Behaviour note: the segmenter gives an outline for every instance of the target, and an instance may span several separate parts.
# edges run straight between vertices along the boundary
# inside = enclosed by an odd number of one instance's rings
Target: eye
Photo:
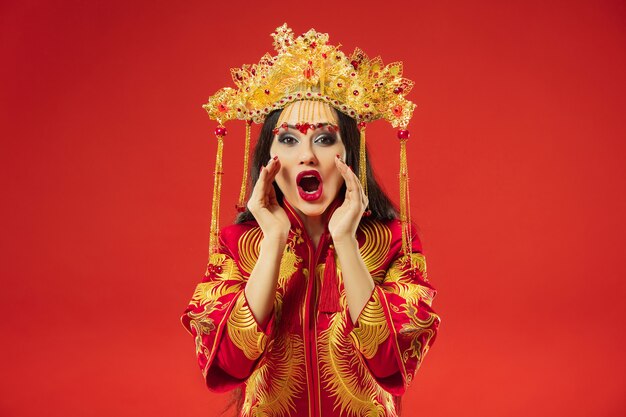
[[[328,146],[332,145],[336,142],[336,138],[334,136],[330,135],[321,135],[320,137],[316,138],[315,143],[317,143]]]
[[[279,143],[283,143],[289,145],[295,144],[299,142],[292,136],[286,135],[282,135],[284,136],[281,136],[277,139]]]

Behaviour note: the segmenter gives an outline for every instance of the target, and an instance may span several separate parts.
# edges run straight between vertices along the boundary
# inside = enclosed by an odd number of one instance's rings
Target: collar
[[[283,205],[287,215],[291,223],[292,227],[299,227],[304,230],[304,225],[302,219],[294,207],[290,204],[286,198],[283,198]],[[327,209],[322,215],[324,219],[325,228],[326,232],[328,228],[328,223],[332,215],[337,208],[343,203],[344,197],[339,194],[331,203]]]

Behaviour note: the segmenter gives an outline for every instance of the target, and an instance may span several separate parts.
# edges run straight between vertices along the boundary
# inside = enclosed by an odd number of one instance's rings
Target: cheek
[[[289,171],[285,166],[281,167],[275,178],[275,180],[277,184],[283,193],[283,195],[287,193],[290,186],[290,176]]]
[[[335,171],[329,176],[330,182],[334,188],[338,189],[344,184],[344,180],[342,176],[336,168]]]

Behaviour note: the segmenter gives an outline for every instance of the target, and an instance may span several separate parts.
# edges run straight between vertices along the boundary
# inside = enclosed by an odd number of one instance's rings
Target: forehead
[[[299,123],[308,123],[312,124],[323,123],[330,123],[338,126],[338,118],[335,109],[323,102],[307,100],[293,102],[284,108],[277,123],[278,126],[285,122],[290,125],[295,125]]]

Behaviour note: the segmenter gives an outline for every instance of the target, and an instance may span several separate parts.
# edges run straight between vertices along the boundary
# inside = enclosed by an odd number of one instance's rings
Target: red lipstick
[[[323,183],[319,172],[315,170],[308,170],[298,173],[296,180],[298,192],[301,198],[306,201],[314,201],[321,197],[323,189]]]

